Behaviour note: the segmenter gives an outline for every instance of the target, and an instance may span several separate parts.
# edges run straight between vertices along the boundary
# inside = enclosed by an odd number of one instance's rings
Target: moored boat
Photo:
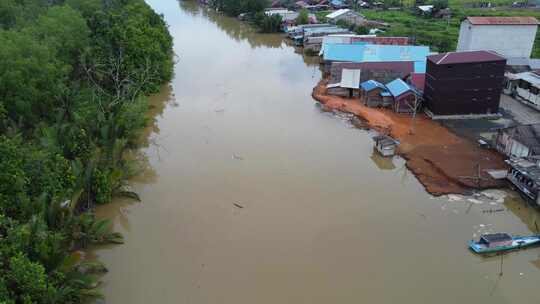
[[[510,250],[523,248],[529,246],[536,244],[540,244],[540,235],[526,236],[512,236],[506,233],[496,233],[492,234],[483,234],[477,242],[473,240],[469,241],[469,245],[470,249],[477,253],[490,253]]]

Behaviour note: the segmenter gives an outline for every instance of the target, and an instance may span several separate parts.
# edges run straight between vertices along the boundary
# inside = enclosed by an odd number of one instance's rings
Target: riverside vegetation
[[[109,222],[95,218],[92,212],[94,205],[108,203],[115,195],[137,196],[126,188],[126,180],[133,172],[133,167],[123,156],[128,149],[134,148],[137,136],[146,123],[145,113],[149,106],[145,95],[154,92],[172,76],[172,39],[163,18],[155,13],[143,0],[24,0],[0,0],[0,121],[0,303],[79,303],[89,296],[97,296],[98,273],[106,269],[98,262],[86,260],[82,249],[94,243],[122,243],[122,236],[111,232]]]
[[[264,10],[269,7],[269,1],[265,0],[209,0],[209,6],[230,16],[236,17],[241,14],[245,14],[245,19],[251,22],[263,33],[272,33],[279,32],[281,29],[282,18],[279,14],[269,15],[265,14]]]

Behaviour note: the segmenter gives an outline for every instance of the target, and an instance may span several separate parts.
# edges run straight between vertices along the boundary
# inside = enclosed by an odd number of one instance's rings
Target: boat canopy
[[[512,237],[509,234],[505,233],[496,233],[492,234],[485,234],[481,236],[480,241],[481,242],[487,244],[495,243],[506,242],[512,241]]]

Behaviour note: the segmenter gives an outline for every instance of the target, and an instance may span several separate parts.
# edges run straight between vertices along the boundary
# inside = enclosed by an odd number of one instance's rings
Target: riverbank
[[[359,99],[348,99],[336,96],[326,95],[326,88],[327,81],[323,79],[315,87],[312,94],[313,98],[330,109],[351,113],[363,119],[369,127],[383,133],[389,134],[401,142],[397,153],[407,161],[406,165],[414,174],[429,193],[436,196],[447,194],[466,194],[477,189],[499,188],[505,185],[504,181],[493,179],[485,170],[498,170],[507,168],[503,158],[496,152],[481,148],[468,140],[457,136],[445,127],[430,119],[424,114],[418,115],[413,123],[411,116],[399,114],[387,109],[377,109],[364,106]]]

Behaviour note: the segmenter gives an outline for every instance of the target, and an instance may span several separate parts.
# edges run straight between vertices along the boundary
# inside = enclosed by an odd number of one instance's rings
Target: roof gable
[[[506,59],[499,55],[494,52],[481,50],[483,51],[475,51],[453,52],[443,53],[435,55],[428,56],[427,59],[436,64],[447,64],[470,63],[490,62],[495,61],[505,61]]]
[[[338,10],[333,12],[327,15],[326,14],[326,19],[327,18],[331,19],[336,18],[351,11],[350,9],[340,9]]]
[[[397,97],[407,92],[412,90],[408,84],[404,81],[403,80],[398,78],[394,80],[387,84],[386,83],[386,87],[392,96]]]
[[[365,91],[369,92],[375,89],[381,89],[385,91],[386,91],[386,87],[381,83],[377,81],[373,80],[370,80],[366,81],[361,84],[361,88]]]

